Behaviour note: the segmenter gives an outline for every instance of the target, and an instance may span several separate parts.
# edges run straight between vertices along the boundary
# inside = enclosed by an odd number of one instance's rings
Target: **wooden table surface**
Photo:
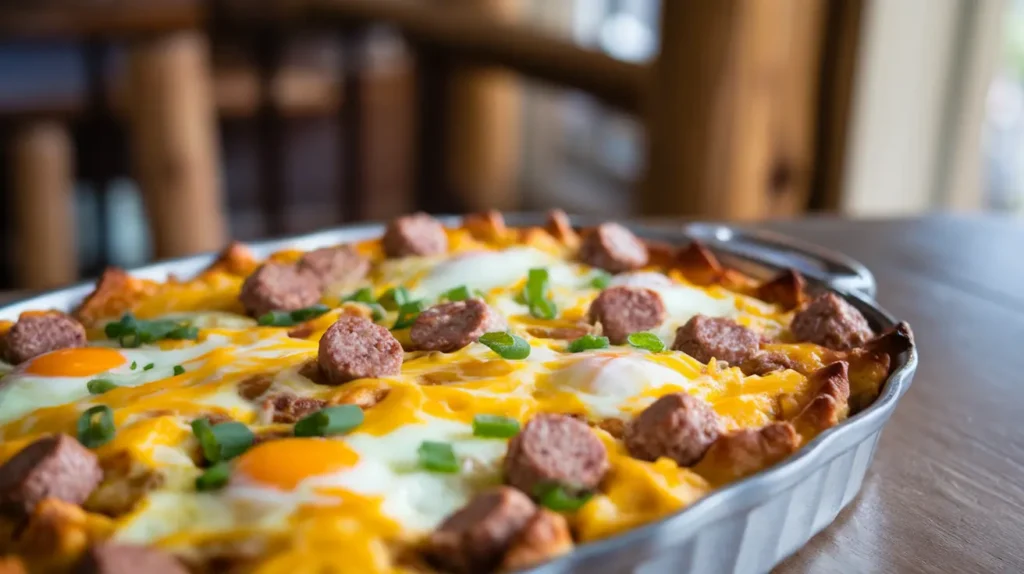
[[[764,226],[846,253],[866,264],[876,274],[880,305],[911,324],[919,344],[920,362],[915,381],[885,429],[861,493],[830,527],[775,570],[780,573],[881,572],[1024,572],[1024,224],[1010,219],[941,217],[913,220],[854,221],[822,218],[768,224]]]
[[[858,498],[825,530],[775,571],[782,573],[813,572],[1024,572],[1024,224],[1010,219],[941,217],[918,220],[852,221],[818,219],[772,224],[767,227],[841,251],[865,263],[877,276],[879,304],[913,326],[921,360],[914,382],[884,431],[874,461]]]

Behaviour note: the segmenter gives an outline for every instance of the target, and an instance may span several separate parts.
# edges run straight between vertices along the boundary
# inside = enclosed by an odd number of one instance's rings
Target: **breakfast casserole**
[[[34,310],[2,325],[3,375],[0,388],[0,572],[185,573],[500,572],[524,569],[680,511],[715,489],[770,467],[875,400],[897,357],[914,343],[906,323],[877,334],[854,306],[836,293],[811,290],[793,269],[763,282],[724,266],[699,242],[675,246],[646,241],[613,221],[578,231],[556,210],[543,227],[508,228],[498,212],[471,215],[451,229],[423,212],[394,219],[379,238],[307,251],[283,249],[260,262],[243,244],[232,244],[198,276],[157,282],[109,268],[75,311]]]

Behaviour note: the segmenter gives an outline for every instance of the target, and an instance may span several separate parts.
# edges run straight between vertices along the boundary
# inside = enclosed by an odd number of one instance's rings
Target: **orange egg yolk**
[[[337,440],[314,438],[287,438],[267,442],[252,448],[239,458],[235,465],[235,473],[239,479],[275,487],[282,490],[292,490],[308,477],[327,474],[355,465],[359,455],[344,443]]]
[[[27,373],[44,376],[63,377],[89,376],[104,372],[122,365],[126,362],[125,358],[118,350],[102,347],[83,347],[57,350],[37,357],[30,361],[25,369]]]

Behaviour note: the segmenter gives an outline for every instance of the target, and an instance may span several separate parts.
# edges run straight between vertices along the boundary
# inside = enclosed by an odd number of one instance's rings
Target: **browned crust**
[[[328,402],[331,405],[353,404],[358,406],[364,410],[371,408],[385,399],[388,395],[390,391],[390,387],[384,385],[372,387],[362,387],[350,390],[344,390],[331,398]]]
[[[38,504],[24,529],[19,535],[16,543],[17,553],[26,558],[33,566],[32,571],[62,571],[75,561],[86,548],[90,541],[87,514],[79,506],[54,498],[47,498]]]
[[[914,347],[915,343],[912,331],[908,323],[903,321],[888,331],[869,341],[863,347],[866,351],[881,353],[889,356],[891,364],[895,364],[898,356],[904,352],[908,351]]]
[[[462,223],[462,227],[470,233],[475,238],[484,241],[493,241],[500,240],[506,237],[508,232],[503,215],[499,211],[493,210],[469,214],[464,217]]]
[[[258,267],[259,263],[247,246],[240,242],[232,241],[220,252],[214,261],[206,270],[207,272],[214,271],[222,272],[242,277],[249,275]]]
[[[679,250],[674,246],[666,242],[654,240],[641,239],[647,247],[649,260],[648,265],[658,266],[670,268],[675,264],[677,255]]]
[[[566,519],[561,515],[542,508],[531,518],[512,541],[505,555],[499,570],[504,572],[515,571],[533,566],[569,552],[573,549],[572,536]]]
[[[132,309],[134,305],[152,291],[149,285],[146,281],[131,276],[121,268],[111,267],[105,270],[92,293],[88,295],[79,307],[73,312],[73,316],[86,326],[92,326],[103,319],[116,317]]]
[[[793,425],[788,422],[774,422],[758,429],[740,429],[720,436],[712,445],[694,470],[715,484],[722,484],[748,476],[777,463],[797,450],[800,444],[800,437]]]
[[[26,574],[27,571],[21,559],[15,556],[0,557],[0,574]]]
[[[802,436],[809,438],[837,424],[849,414],[850,383],[848,362],[836,361],[810,374],[808,378],[813,390],[811,400],[794,419],[794,424]]]
[[[103,481],[91,494],[83,506],[86,510],[114,517],[124,515],[131,511],[142,498],[151,491],[160,487],[164,482],[164,476],[155,469],[139,468],[133,464],[134,460],[129,452],[122,451],[101,461],[104,474]]]
[[[598,330],[595,326],[587,323],[578,323],[573,326],[532,326],[525,328],[532,337],[560,340],[573,340],[588,334],[593,334]]]
[[[559,209],[554,209],[548,212],[545,225],[545,229],[550,235],[572,248],[579,247],[580,237],[571,225],[569,218],[565,212]]]
[[[622,420],[617,418],[608,418],[592,423],[592,426],[599,428],[610,434],[613,438],[620,439],[624,436],[626,423]]]
[[[794,269],[787,269],[774,278],[764,283],[757,288],[755,295],[758,299],[781,306],[785,310],[792,310],[797,308],[803,303],[805,287],[805,281],[801,274]]]
[[[677,253],[675,260],[676,266],[690,282],[696,285],[705,286],[719,282],[723,274],[723,268],[715,256],[708,248],[698,241],[692,241],[688,246]]]

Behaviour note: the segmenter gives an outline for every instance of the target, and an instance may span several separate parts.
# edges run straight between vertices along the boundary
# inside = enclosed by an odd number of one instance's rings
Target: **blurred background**
[[[0,288],[45,288],[96,275],[107,265],[127,266],[221,247],[230,237],[245,240],[304,232],[351,221],[386,218],[416,209],[438,212],[562,208],[570,212],[751,221],[826,212],[849,216],[911,216],[934,211],[1024,211],[1024,0],[7,0],[0,4],[0,201]]]

